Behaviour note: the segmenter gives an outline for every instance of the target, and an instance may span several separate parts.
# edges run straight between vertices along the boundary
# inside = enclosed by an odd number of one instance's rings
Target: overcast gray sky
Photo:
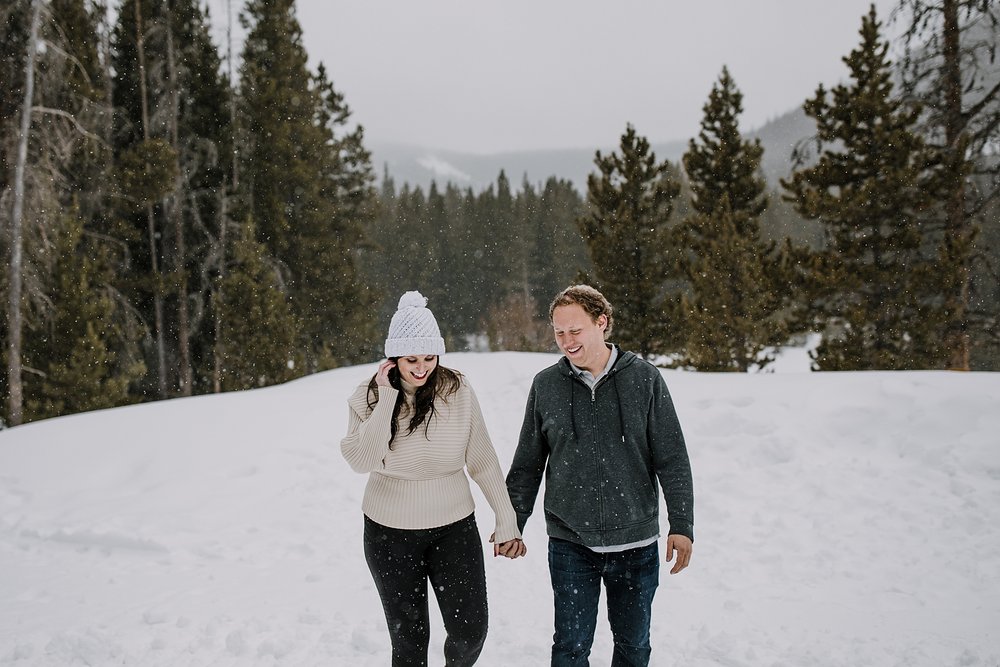
[[[704,102],[723,65],[727,65],[745,97],[741,126],[747,131],[801,104],[821,82],[832,85],[847,75],[841,58],[858,44],[861,19],[870,0],[507,0],[489,3],[478,0],[298,0],[298,14],[312,66],[324,61],[336,87],[343,93],[370,142],[395,142],[478,153],[548,148],[581,148],[615,145],[629,122],[652,141],[683,140],[696,134]],[[896,0],[875,0],[880,16],[886,23]],[[216,24],[225,19],[225,0],[210,0]]]

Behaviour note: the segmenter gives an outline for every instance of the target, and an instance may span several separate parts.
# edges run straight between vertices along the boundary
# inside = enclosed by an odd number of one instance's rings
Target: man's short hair
[[[560,306],[575,304],[580,306],[590,317],[595,323],[601,315],[605,315],[607,319],[607,326],[603,333],[606,340],[613,329],[613,307],[600,291],[588,285],[581,284],[568,287],[558,293],[551,303],[549,309],[550,322],[555,309]]]

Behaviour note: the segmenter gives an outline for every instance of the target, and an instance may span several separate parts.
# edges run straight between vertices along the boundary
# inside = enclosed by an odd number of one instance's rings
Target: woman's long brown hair
[[[423,423],[425,427],[425,437],[427,437],[430,419],[435,415],[435,401],[439,398],[444,401],[459,389],[462,375],[458,371],[442,366],[439,361],[425,383],[416,390],[414,398],[414,413],[410,419],[406,435],[413,433]],[[388,373],[390,385],[399,391],[394,405],[390,429],[391,436],[389,442],[393,442],[398,430],[398,418],[406,396],[399,376],[398,365]],[[373,410],[378,401],[378,386],[374,375],[368,385],[367,399],[368,409]],[[392,361],[398,364],[398,357],[393,357]]]

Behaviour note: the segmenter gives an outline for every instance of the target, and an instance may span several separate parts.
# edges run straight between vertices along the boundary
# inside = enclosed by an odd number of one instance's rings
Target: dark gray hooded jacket
[[[518,444],[506,483],[521,531],[532,511],[544,472],[546,487],[544,505],[548,535],[592,547],[631,544],[659,534],[657,480],[662,487],[668,511],[669,533],[686,535],[693,540],[693,489],[691,469],[684,439],[667,386],[659,370],[633,353],[620,351],[616,362],[593,390],[575,374],[566,357],[534,376]]]

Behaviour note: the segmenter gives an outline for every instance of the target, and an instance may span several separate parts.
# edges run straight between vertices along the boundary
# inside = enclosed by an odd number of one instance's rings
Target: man
[[[659,531],[657,479],[662,487],[668,510],[669,530],[666,546],[666,562],[677,557],[670,574],[676,574],[689,565],[693,540],[693,489],[691,471],[683,435],[666,385],[658,369],[639,357],[605,342],[612,329],[612,306],[599,291],[587,285],[575,285],[560,292],[550,305],[550,317],[557,345],[565,357],[536,375],[531,388],[517,449],[506,481],[521,531],[533,508],[544,472],[546,486],[544,506],[549,543],[549,564],[556,616],[551,665],[586,665],[593,641],[602,581],[607,592],[608,615],[615,645],[612,665],[647,665],[650,657],[649,633],[652,601],[660,576],[657,543]]]

